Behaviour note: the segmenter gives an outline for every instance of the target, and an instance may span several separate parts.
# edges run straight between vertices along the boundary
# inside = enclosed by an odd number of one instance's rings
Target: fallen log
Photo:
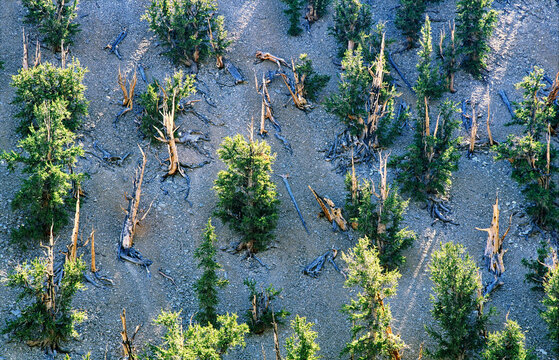
[[[506,106],[513,119],[515,118],[515,114],[513,110],[512,106],[505,91],[505,90],[500,89],[499,92],[498,92],[502,100]]]
[[[293,194],[291,190],[290,185],[287,179],[288,179],[289,175],[287,174],[283,174],[285,175],[279,175],[282,179],[285,185],[289,195],[293,203],[300,218],[304,228],[309,235],[309,231],[306,224],[304,219],[300,210]]]
[[[284,147],[290,154],[291,155],[293,155],[293,150],[286,138],[280,135],[277,132],[273,134],[277,139],[281,141]]]
[[[229,60],[225,59],[224,62],[226,68],[230,75],[234,78],[235,81],[235,85],[237,85],[245,82],[246,80],[242,75],[240,72]]]
[[[267,60],[273,62],[277,64],[279,69],[281,70],[282,65],[287,67],[288,66],[287,62],[283,59],[275,56],[267,52],[257,51],[255,55],[258,60],[263,61]]]
[[[130,153],[129,152],[122,156],[114,155],[113,155],[108,151],[104,149],[101,145],[99,145],[97,141],[94,141],[93,144],[94,149],[98,150],[102,155],[102,160],[103,160],[110,163],[115,163],[119,166],[121,166],[123,161],[128,157]]]
[[[389,51],[386,51],[386,55],[387,59],[392,67],[394,68],[400,77],[413,94],[415,94],[415,91],[412,86],[399,69],[393,60],[391,56]]]
[[[316,278],[318,277],[326,261],[330,262],[334,266],[335,270],[341,273],[345,278],[345,275],[338,267],[334,261],[337,255],[337,249],[332,249],[327,251],[313,260],[309,265],[305,266],[301,273]]]
[[[106,45],[104,49],[109,49],[109,54],[113,53],[117,56],[119,60],[123,60],[119,52],[118,47],[119,45],[124,39],[127,35],[127,30],[125,27],[114,40]]]
[[[309,189],[310,189],[322,210],[319,215],[325,216],[328,221],[333,224],[333,229],[336,230],[336,225],[344,232],[347,228],[347,222],[342,215],[341,208],[337,208],[333,202],[333,201],[325,197],[320,196],[314,191],[310,185],[308,185]]]

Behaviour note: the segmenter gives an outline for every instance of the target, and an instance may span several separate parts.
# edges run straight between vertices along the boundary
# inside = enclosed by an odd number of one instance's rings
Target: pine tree
[[[242,235],[243,239],[243,246],[252,251],[264,250],[269,241],[273,238],[273,233],[277,224],[279,203],[273,182],[269,179],[272,171],[271,166],[276,156],[271,154],[270,146],[264,141],[254,141],[251,134],[250,140],[246,141],[243,136],[237,134],[234,138],[226,137],[218,151],[219,158],[226,164],[227,170],[219,171],[214,188],[218,197],[217,209],[214,214],[225,222],[229,223],[230,227]]]
[[[209,29],[210,33],[211,51],[212,55],[216,57],[216,65],[220,70],[225,66],[223,60],[226,50],[232,42],[232,41],[228,39],[228,34],[224,26],[224,22],[225,20],[223,16],[217,16],[213,24],[212,25],[210,21],[210,27]]]
[[[507,320],[503,331],[489,334],[487,340],[482,356],[484,360],[536,360],[536,358],[531,351],[525,349],[525,336],[521,328],[516,321]]]
[[[148,22],[150,28],[158,37],[163,45],[169,48],[165,54],[171,58],[175,63],[181,63],[188,66],[203,60],[211,53],[210,28],[219,29],[218,18],[213,16],[217,9],[217,3],[213,0],[151,0],[150,4],[142,18]],[[223,42],[224,46],[229,45]]]
[[[301,12],[303,8],[303,0],[280,0],[288,6],[288,9],[284,10],[284,13],[289,17],[290,26],[287,33],[292,36],[297,36],[301,34],[303,30],[300,26],[300,22]]]
[[[387,183],[386,164],[387,156],[383,159],[381,155],[379,172],[381,177],[377,193],[374,184],[366,180],[360,182],[355,175],[355,170],[347,174],[345,183],[348,194],[346,198],[346,209],[348,210],[350,222],[356,225],[360,235],[369,238],[379,253],[379,257],[381,264],[384,268],[393,269],[405,262],[405,257],[400,253],[411,246],[416,237],[414,232],[402,227],[401,223],[409,202],[402,199],[398,193],[397,189],[392,190]]]
[[[216,251],[215,244],[217,240],[214,230],[215,230],[211,223],[211,219],[209,219],[204,234],[204,242],[195,250],[194,257],[199,260],[198,267],[203,269],[203,273],[194,286],[198,299],[200,311],[196,315],[197,321],[203,325],[212,324],[214,327],[217,326],[217,314],[216,309],[218,302],[217,291],[217,287],[224,287],[229,281],[218,277],[216,271],[222,268],[220,264],[215,261]]]
[[[461,360],[466,359],[469,353],[478,349],[482,344],[481,332],[483,332],[489,316],[483,314],[483,305],[485,300],[481,295],[482,286],[478,275],[479,271],[474,262],[463,247],[449,242],[443,245],[440,250],[434,252],[429,267],[430,277],[434,285],[431,300],[433,306],[431,313],[438,326],[426,326],[427,332],[438,344],[436,350],[431,352],[434,359],[444,359]]]
[[[542,82],[543,72],[541,68],[535,67],[533,72],[524,78],[522,82],[516,84],[516,88],[524,90],[522,103],[516,104],[515,118],[510,124],[524,125],[524,136],[509,135],[506,142],[502,143],[498,146],[496,159],[506,159],[510,161],[513,168],[511,177],[524,187],[522,191],[530,203],[526,210],[538,224],[546,228],[552,228],[559,223],[559,207],[555,201],[559,196],[559,190],[552,177],[558,168],[553,164],[556,157],[556,151],[551,142],[550,128],[549,124],[555,115],[553,109],[546,106],[545,99],[539,97],[538,91],[544,86]],[[546,144],[541,141],[546,134]]]
[[[85,98],[84,94],[86,88],[83,84],[83,79],[87,69],[81,67],[78,60],[74,60],[68,67],[56,67],[49,63],[45,63],[28,69],[20,69],[17,75],[13,75],[11,86],[16,88],[13,103],[21,109],[15,116],[21,120],[18,130],[20,133],[27,134],[31,124],[35,127],[40,126],[37,120],[34,116],[34,107],[41,104],[45,101],[54,101],[59,99],[65,102],[69,115],[63,119],[65,127],[72,131],[76,130],[81,123],[81,119],[88,114],[88,102]]]
[[[167,107],[171,113],[173,106],[175,107],[174,112],[178,114],[181,110],[182,104],[181,100],[185,99],[196,92],[195,85],[195,75],[185,75],[182,70],[174,73],[172,77],[166,77],[162,86],[155,80],[147,86],[146,92],[140,94],[139,104],[144,107],[140,125],[140,129],[150,140],[154,140],[158,133],[156,128],[163,131],[163,116],[161,110],[164,106],[163,105],[166,101]],[[176,93],[174,105],[172,93]]]
[[[397,28],[401,30],[407,41],[408,49],[411,49],[416,43],[418,39],[418,34],[422,25],[426,8],[426,0],[400,0],[400,5],[397,10],[395,24]]]
[[[343,253],[343,258],[348,266],[348,276],[344,287],[352,287],[359,286],[362,290],[357,296],[357,300],[352,299],[350,304],[344,305],[342,311],[347,314],[350,321],[353,325],[352,330],[352,341],[346,345],[343,353],[349,353],[352,359],[364,360],[381,358],[394,360],[400,358],[399,352],[405,345],[398,335],[393,334],[391,328],[392,317],[389,305],[385,303],[385,299],[395,295],[398,279],[401,275],[396,271],[385,271],[381,265],[377,250],[371,247],[370,241],[366,237],[360,239],[355,247],[349,250],[347,255]]]
[[[305,17],[311,23],[318,20],[318,19],[323,17],[327,12],[327,8],[331,1],[332,0],[308,0],[308,9],[307,13]]]
[[[275,300],[280,296],[283,289],[276,290],[271,283],[267,288],[259,290],[257,289],[255,280],[247,278],[243,283],[249,288],[249,297],[248,297],[251,307],[246,313],[245,315],[251,333],[259,334],[272,327],[274,322],[281,324],[284,318],[291,314],[283,309],[276,311],[273,306],[276,301]]]
[[[360,0],[336,0],[334,14],[334,25],[330,30],[331,35],[333,35],[341,47],[341,53],[344,54],[346,50],[353,51],[360,40],[363,34],[367,34],[372,25],[372,17],[370,7],[366,4],[361,3]]]
[[[83,288],[82,280],[85,267],[85,263],[81,258],[71,259],[65,262],[60,285],[55,284],[54,267],[54,242],[51,234],[49,246],[45,246],[48,250],[46,258],[36,258],[29,263],[25,262],[17,267],[7,277],[7,287],[22,289],[18,300],[24,300],[26,305],[21,311],[21,315],[15,319],[7,322],[7,326],[3,329],[3,333],[11,333],[20,340],[25,341],[30,345],[52,350],[58,349],[62,343],[78,335],[74,326],[83,321],[86,317],[84,312],[74,310],[71,306],[72,300],[77,291]]]
[[[318,74],[313,68],[312,61],[305,52],[299,56],[299,62],[296,64],[294,73],[295,73],[297,77],[303,85],[303,97],[312,101],[317,101],[318,93],[326,86],[330,79],[329,75]]]
[[[544,286],[546,296],[542,302],[546,309],[541,315],[543,319],[547,324],[550,339],[554,342],[556,351],[559,355],[559,266],[555,265],[548,273]]]
[[[71,45],[73,41],[72,37],[80,31],[79,24],[73,22],[77,16],[77,7],[79,0],[42,0],[23,0],[22,2],[27,11],[25,22],[38,26],[38,30],[44,37],[44,41],[56,51],[61,50],[61,42],[65,45]]]
[[[287,353],[286,360],[318,360],[322,357],[316,354],[321,350],[319,346],[315,341],[317,337],[317,332],[313,331],[312,328],[314,324],[310,322],[307,322],[306,318],[296,315],[295,319],[291,321],[291,327],[295,333],[287,339],[285,346]]]
[[[419,101],[423,101],[425,97],[429,100],[432,99],[437,99],[442,95],[443,89],[441,85],[441,80],[439,74],[439,68],[433,63],[432,54],[433,50],[432,46],[431,25],[430,18],[426,15],[425,18],[425,22],[421,30],[420,49],[418,52],[419,60],[416,66],[419,73],[417,82],[414,87],[416,93]]]
[[[544,283],[547,276],[549,272],[549,268],[546,264],[548,258],[552,258],[552,252],[553,250],[546,240],[542,239],[540,242],[540,246],[537,250],[537,259],[533,260],[529,260],[525,258],[521,259],[521,263],[528,269],[528,273],[525,274],[525,280],[535,285],[530,289],[535,290],[543,290]]]
[[[22,173],[29,176],[24,180],[21,188],[15,196],[12,206],[13,210],[23,210],[26,215],[23,227],[16,229],[11,233],[14,239],[20,240],[28,236],[32,238],[46,238],[53,223],[53,231],[56,232],[67,223],[67,210],[70,203],[70,191],[73,182],[79,182],[84,175],[71,171],[77,161],[77,157],[83,155],[83,149],[74,143],[75,135],[63,125],[63,121],[69,118],[68,104],[64,101],[59,99],[52,102],[45,102],[35,107],[33,116],[37,121],[39,128],[30,127],[28,136],[17,143],[22,152],[3,152],[0,157],[7,161],[9,171],[15,171],[17,165],[23,164]]]
[[[248,331],[248,326],[245,324],[238,324],[236,314],[219,315],[217,318],[218,327],[209,324],[205,326],[198,324],[190,324],[184,332],[182,325],[182,320],[179,313],[169,312],[162,311],[154,323],[166,327],[166,332],[162,339],[163,345],[155,345],[149,344],[151,354],[144,359],[155,360],[184,359],[195,360],[219,360],[233,348],[245,346],[245,336]]]
[[[391,165],[400,169],[396,181],[403,185],[402,190],[418,200],[425,200],[432,196],[440,197],[445,195],[451,183],[452,171],[457,169],[460,156],[457,147],[460,138],[453,139],[453,132],[458,128],[459,122],[452,118],[457,109],[456,105],[449,100],[445,100],[439,107],[439,112],[434,131],[431,132],[427,97],[425,96],[423,105],[419,100],[417,105],[418,111],[415,127],[415,133],[412,145],[408,147],[407,153],[391,161]]]
[[[497,21],[497,11],[490,9],[494,0],[457,0],[457,35],[459,47],[459,52],[465,56],[461,66],[468,72],[477,77],[481,77],[481,72],[486,66],[486,59],[489,52],[490,48],[488,43]]]
[[[439,49],[439,57],[441,61],[441,65],[443,70],[446,77],[446,84],[450,92],[453,93],[457,90],[454,89],[454,79],[455,73],[458,69],[457,62],[457,50],[455,44],[455,26],[454,22],[449,22],[448,26],[449,30],[449,39],[450,40],[446,41],[446,33],[443,27],[440,34]]]

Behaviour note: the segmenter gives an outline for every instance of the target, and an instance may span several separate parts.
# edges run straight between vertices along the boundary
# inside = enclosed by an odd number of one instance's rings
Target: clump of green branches
[[[74,22],[77,15],[77,6],[80,0],[22,0],[23,5],[27,10],[25,21],[36,26],[38,30],[44,37],[46,43],[57,51],[61,50],[61,44],[68,45],[73,44],[73,36],[80,31],[79,24]]]
[[[288,7],[284,12],[289,19],[290,26],[287,33],[292,36],[297,36],[301,34],[303,30],[300,26],[301,11],[303,8],[304,3],[302,2],[305,0],[280,0],[285,3]]]
[[[256,280],[246,278],[243,283],[249,288],[249,300],[251,304],[251,308],[247,311],[245,315],[250,331],[257,334],[264,332],[266,329],[271,328],[274,322],[279,323],[283,323],[284,318],[291,314],[283,309],[275,312],[274,304],[281,293],[282,289],[277,290],[271,285],[264,289],[258,290],[256,286]]]
[[[330,79],[329,75],[318,74],[313,68],[312,61],[306,53],[304,53],[299,55],[299,60],[295,66],[295,73],[297,77],[303,85],[303,98],[313,101],[316,101],[319,93],[327,84]]]
[[[166,53],[174,62],[189,66],[203,60],[213,52],[218,58],[223,55],[229,43],[226,39],[226,34],[223,27],[223,18],[214,16],[218,9],[217,2],[213,0],[152,0],[142,18],[148,22],[151,29],[168,49]]]
[[[182,70],[176,72],[170,77],[166,77],[162,86],[156,79],[150,85],[149,83],[145,92],[140,94],[139,104],[144,107],[140,125],[140,131],[150,139],[154,140],[158,133],[156,129],[163,131],[162,125],[163,117],[162,112],[165,102],[171,113],[174,105],[174,113],[181,112],[183,104],[181,100],[185,99],[196,92],[195,85],[195,75],[185,75]]]

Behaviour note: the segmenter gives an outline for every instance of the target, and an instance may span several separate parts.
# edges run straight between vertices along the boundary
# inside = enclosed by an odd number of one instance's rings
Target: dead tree
[[[131,338],[129,338],[127,332],[126,315],[126,311],[124,308],[120,316],[122,324],[123,330],[121,331],[123,354],[124,352],[123,360],[133,360],[137,359],[135,354],[135,350],[133,344],[134,339],[139,330],[142,325],[137,326]]]
[[[168,159],[169,163],[168,171],[164,176],[164,178],[175,175],[178,172],[181,176],[186,177],[186,176],[181,167],[178,155],[178,152],[174,135],[177,129],[174,122],[175,112],[175,102],[176,92],[173,94],[172,107],[170,114],[167,105],[167,101],[163,101],[162,124],[165,131],[164,134],[161,130],[154,126],[155,129],[159,135],[156,139],[166,144],[168,149],[169,157]]]
[[[255,55],[257,59],[261,61],[265,61],[266,60],[271,61],[277,64],[279,69],[281,70],[282,65],[287,67],[288,66],[287,62],[283,59],[275,56],[269,53],[260,51],[257,51]]]
[[[488,232],[488,236],[484,255],[486,267],[489,272],[494,275],[494,279],[491,283],[487,285],[484,291],[484,295],[489,293],[497,287],[503,284],[501,278],[505,270],[503,258],[506,252],[503,248],[503,242],[510,229],[512,218],[512,213],[509,219],[509,225],[504,234],[500,237],[499,230],[499,217],[500,213],[498,196],[493,207],[493,215],[490,227],[483,229],[476,227],[476,230]]]
[[[265,121],[268,120],[272,123],[276,130],[281,131],[279,124],[275,120],[271,103],[271,99],[268,90],[267,85],[267,81],[263,75],[262,80],[262,85],[260,89],[257,78],[255,73],[255,84],[257,92],[261,95],[262,100],[261,105],[260,133],[260,136],[264,137],[268,133],[265,127]]]
[[[294,103],[297,108],[303,110],[307,110],[310,106],[304,96],[304,84],[306,75],[304,74],[300,77],[295,68],[295,65],[292,58],[292,68],[294,80],[294,84],[292,85],[287,75],[282,71],[280,74],[285,84],[289,91],[291,96]]]
[[[96,263],[95,244],[95,240],[94,235],[95,231],[92,227],[91,235],[90,233],[91,249],[91,269],[90,267],[91,272],[95,274],[97,272]]]
[[[470,129],[470,137],[469,141],[468,157],[470,158],[472,157],[474,152],[477,135],[477,131],[478,127],[476,114],[475,109],[475,105],[472,105],[472,119]]]
[[[28,46],[29,48],[28,41],[28,37],[25,33],[25,29],[23,28],[22,32],[23,40],[23,50],[22,63],[22,67],[25,71],[29,69]],[[35,57],[33,63],[33,67],[37,67],[41,62],[41,50],[39,41],[38,38],[36,42],[35,53]]]
[[[137,75],[135,70],[131,81],[128,82],[128,89],[127,86],[127,81],[126,77],[123,77],[121,73],[120,66],[119,68],[118,79],[118,83],[123,93],[123,98],[122,105],[126,108],[117,116],[121,116],[133,109],[133,99],[134,95],[135,87],[137,83]]]
[[[133,184],[133,196],[128,197],[128,208],[127,208],[119,241],[119,257],[124,260],[140,265],[146,266],[146,268],[151,265],[152,261],[143,257],[140,253],[133,248],[136,225],[148,215],[149,209],[146,212],[142,218],[138,220],[139,207],[141,196],[141,189],[147,158],[144,151],[139,146],[142,157],[142,164],[136,169]]]
[[[308,185],[309,189],[310,189],[322,210],[319,214],[319,216],[324,216],[333,225],[333,229],[336,230],[336,225],[344,232],[347,228],[347,222],[344,218],[342,214],[341,208],[336,207],[333,201],[325,197],[322,197],[315,192],[310,185]]]
[[[74,225],[71,238],[70,259],[71,261],[75,261],[77,257],[77,246],[79,228],[80,214],[80,203],[79,190],[77,194],[77,195],[75,215],[74,221]]]

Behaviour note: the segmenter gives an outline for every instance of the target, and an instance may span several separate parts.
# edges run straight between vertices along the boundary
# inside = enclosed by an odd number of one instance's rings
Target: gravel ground
[[[144,324],[135,341],[138,346],[160,338],[163,330],[151,323],[161,309],[180,310],[186,320],[198,310],[192,286],[199,274],[192,256],[217,199],[211,187],[218,171],[224,167],[215,152],[224,137],[238,133],[247,134],[251,118],[260,116],[259,96],[255,90],[252,76],[274,68],[272,63],[254,64],[254,53],[259,49],[289,60],[306,51],[319,71],[333,76],[322,97],[336,90],[336,45],[328,33],[332,14],[312,25],[311,30],[296,38],[285,35],[288,25],[280,0],[220,0],[220,13],[226,17],[226,26],[234,42],[227,56],[250,81],[234,87],[228,74],[215,68],[212,60],[200,66],[200,88],[208,93],[216,105],[215,109],[202,100],[194,106],[217,125],[208,125],[189,113],[177,118],[182,130],[201,130],[212,139],[203,146],[211,152],[212,162],[205,167],[190,171],[192,207],[184,201],[185,180],[178,178],[161,183],[158,178],[165,172],[158,159],[164,159],[166,149],[158,144],[149,149],[142,203],[146,208],[153,200],[153,208],[136,233],[136,248],[153,261],[151,279],[142,268],[116,260],[116,251],[126,203],[123,194],[131,191],[133,171],[140,157],[137,144],[145,144],[135,124],[136,114],[129,113],[113,128],[114,115],[120,111],[121,93],[116,81],[118,66],[129,75],[138,63],[146,67],[148,78],[162,79],[175,69],[162,52],[145,21],[139,21],[148,0],[83,0],[78,8],[81,30],[70,53],[89,69],[85,79],[90,106],[89,115],[80,131],[80,142],[87,151],[94,152],[93,140],[115,154],[132,153],[121,167],[103,165],[90,154],[79,161],[80,168],[92,175],[83,186],[88,195],[82,207],[81,229],[85,238],[93,226],[96,231],[97,262],[103,274],[112,276],[116,285],[108,290],[89,286],[75,297],[74,306],[87,312],[89,319],[78,327],[81,339],[67,344],[73,356],[91,351],[93,359],[118,359],[120,355],[120,311],[126,307],[129,327]],[[355,234],[333,233],[325,220],[316,217],[319,209],[307,185],[341,205],[345,198],[343,179],[324,158],[324,151],[343,126],[320,105],[307,114],[289,104],[289,96],[281,81],[274,81],[269,87],[275,114],[294,150],[291,156],[274,136],[267,138],[278,158],[273,167],[276,174],[290,173],[290,184],[311,232],[305,233],[280,177],[274,176],[281,202],[280,218],[273,247],[258,255],[268,269],[251,260],[220,251],[218,257],[231,284],[222,291],[219,312],[246,312],[248,292],[242,282],[247,276],[284,290],[280,306],[315,323],[323,358],[335,360],[350,336],[350,325],[339,310],[357,291],[344,288],[344,278],[328,265],[317,280],[300,274],[303,266],[332,246],[345,251],[355,243]],[[538,313],[542,294],[530,291],[530,285],[523,282],[525,271],[520,259],[535,256],[539,238],[521,236],[528,226],[523,198],[516,184],[510,178],[510,165],[492,160],[494,154],[481,150],[470,160],[463,156],[453,180],[450,201],[457,226],[432,223],[421,203],[411,203],[405,223],[418,234],[418,239],[407,252],[397,295],[390,302],[394,318],[394,329],[408,345],[403,359],[416,359],[420,343],[431,344],[424,327],[431,322],[427,266],[432,252],[443,242],[451,241],[463,244],[481,267],[486,235],[473,228],[489,226],[495,194],[499,193],[503,221],[512,212],[516,212],[507,242],[505,284],[491,295],[490,304],[498,310],[490,329],[500,330],[507,312],[526,332],[527,342],[542,359],[552,359],[552,346],[546,338],[546,328]],[[453,100],[473,99],[483,117],[489,102],[493,116],[492,131],[496,141],[517,129],[503,126],[511,118],[496,91],[505,89],[513,101],[521,97],[514,87],[534,64],[544,68],[550,77],[559,71],[559,27],[555,26],[559,9],[553,0],[495,1],[494,8],[500,11],[497,28],[492,38],[488,77],[480,82],[461,72],[456,75],[456,93],[449,96]],[[0,149],[13,149],[17,143],[10,78],[21,66],[21,31],[24,12],[20,1],[6,0],[0,11],[1,60],[5,61],[5,70],[0,71]],[[9,243],[9,230],[20,221],[9,205],[19,186],[20,178],[0,166],[0,232],[0,276],[19,262],[41,255],[40,249],[24,251]],[[247,337],[247,348],[229,354],[228,359],[253,359],[274,358],[271,332]],[[390,48],[394,53],[403,47],[404,39],[394,27],[395,0],[372,2],[374,20],[386,22],[387,36],[395,41]],[[43,353],[0,335],[0,359],[44,359]],[[438,42],[439,29],[454,16],[455,1],[444,1],[427,7],[433,22],[434,43]],[[17,314],[16,292],[0,286],[0,319],[8,319]],[[417,77],[415,50],[394,54],[394,59],[411,82]],[[102,48],[126,26],[129,34],[120,47],[122,62]],[[226,227],[214,220],[221,248],[239,238]],[[390,151],[399,155],[411,140],[412,130],[407,128]],[[184,162],[195,163],[206,158],[181,144],[179,151]],[[61,232],[57,243],[63,247],[70,239],[71,226]],[[414,104],[413,95],[401,86],[401,99]],[[280,343],[290,334],[288,325],[280,326]],[[53,54],[45,48],[42,59],[59,63]],[[175,279],[176,286],[157,272],[160,268]],[[358,169],[364,175],[374,172],[374,167]],[[146,84],[139,79],[137,93],[145,90]],[[480,138],[486,137],[485,127],[479,127]],[[37,35],[29,27],[32,43]]]

